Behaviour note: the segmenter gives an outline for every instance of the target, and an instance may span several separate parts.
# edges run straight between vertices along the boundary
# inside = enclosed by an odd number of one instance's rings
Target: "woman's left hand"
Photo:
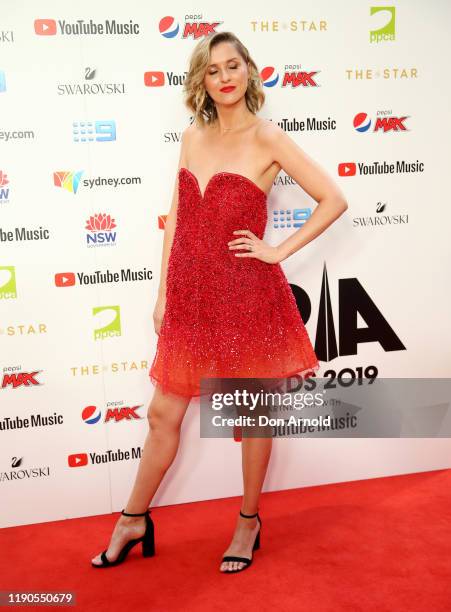
[[[264,262],[272,264],[279,263],[281,259],[280,253],[277,247],[270,246],[264,241],[258,238],[254,233],[249,230],[235,230],[233,234],[243,234],[240,237],[228,242],[229,250],[236,249],[249,249],[248,252],[237,253],[233,254],[237,257],[251,257],[259,259]]]

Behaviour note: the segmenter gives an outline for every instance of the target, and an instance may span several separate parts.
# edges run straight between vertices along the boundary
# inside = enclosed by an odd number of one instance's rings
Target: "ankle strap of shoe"
[[[122,509],[122,514],[126,516],[134,517],[139,516],[144,516],[148,513],[150,513],[150,509],[148,509],[143,513],[138,513],[136,514],[132,513],[128,513],[123,510]]]
[[[239,513],[241,517],[248,518],[253,518],[258,516],[258,510],[255,514],[249,515],[243,514],[240,509],[240,513]]]

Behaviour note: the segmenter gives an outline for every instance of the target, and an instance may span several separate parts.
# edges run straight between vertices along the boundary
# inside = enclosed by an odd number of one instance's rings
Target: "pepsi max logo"
[[[203,37],[216,33],[216,27],[224,22],[219,21],[215,22],[203,21],[202,15],[186,15],[182,33],[182,38],[187,38],[191,37],[196,40]],[[180,31],[180,26],[173,16],[164,16],[159,23],[159,30],[161,35],[168,39],[177,37]]]
[[[260,76],[265,87],[273,87],[278,84],[279,79],[279,75],[273,66],[267,66],[261,71]]]

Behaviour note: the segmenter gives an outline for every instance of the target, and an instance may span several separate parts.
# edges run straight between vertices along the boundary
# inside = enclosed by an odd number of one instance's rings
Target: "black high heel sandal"
[[[142,537],[129,540],[120,551],[118,557],[113,561],[109,561],[106,555],[107,549],[102,552],[101,555],[102,564],[96,564],[91,561],[92,566],[101,568],[114,566],[119,564],[124,561],[131,549],[140,542],[142,542],[142,553],[143,557],[150,557],[155,555],[154,526],[153,522],[150,516],[150,509],[148,509],[143,513],[133,514],[127,513],[122,510],[121,514],[125,516],[146,516],[146,529],[144,534]]]
[[[230,573],[234,573],[242,571],[248,568],[252,564],[253,556],[249,559],[244,557],[234,556],[227,555],[222,558],[222,562],[233,561],[241,562],[245,564],[241,569],[226,570],[224,571],[220,570],[223,574]],[[247,515],[243,514],[240,509],[240,516],[244,518],[253,518],[257,517],[258,522],[260,526],[255,539],[252,551],[258,550],[260,547],[260,534],[262,522],[259,516],[258,512],[252,515]]]

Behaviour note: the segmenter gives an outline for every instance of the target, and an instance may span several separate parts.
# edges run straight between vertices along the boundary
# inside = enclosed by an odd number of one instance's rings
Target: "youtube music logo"
[[[345,163],[339,163],[338,168],[338,175],[341,176],[345,177],[350,176],[355,176],[356,172],[356,164],[352,162],[347,162]]]
[[[72,454],[68,456],[68,463],[69,467],[79,467],[88,465],[88,455],[85,453],[75,453],[77,454]]]
[[[338,175],[342,177],[349,177],[354,176],[358,173],[359,176],[374,175],[400,174],[409,173],[419,173],[424,172],[424,162],[417,159],[415,160],[397,160],[393,162],[387,162],[386,160],[367,163],[359,162],[346,162],[338,164]]]
[[[159,87],[164,86],[165,82],[165,74],[161,71],[149,71],[144,73],[144,83],[146,87]]]
[[[52,35],[56,35],[57,29],[56,25],[56,21],[52,19],[36,19],[34,22],[34,29],[36,34],[45,36]]]
[[[64,287],[71,286],[75,285],[75,274],[72,272],[69,272],[65,273],[56,273],[55,276],[55,285],[58,287]]]

